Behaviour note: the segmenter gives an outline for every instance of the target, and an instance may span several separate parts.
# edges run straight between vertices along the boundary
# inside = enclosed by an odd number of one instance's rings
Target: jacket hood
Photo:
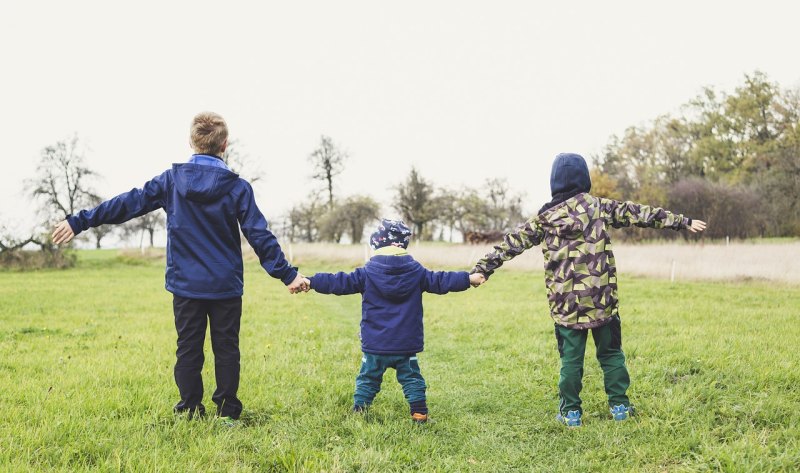
[[[551,193],[553,197],[563,194],[570,194],[574,195],[578,193],[589,192],[591,189],[591,182],[588,168],[584,158],[580,155],[572,153],[561,153],[556,156],[552,166],[550,181]]]
[[[423,268],[411,255],[395,256],[380,256],[373,256],[365,266],[367,277],[384,299],[395,301],[401,301],[407,298],[419,289],[420,281],[419,277],[410,277],[413,273],[417,273]]]
[[[205,165],[189,163],[173,164],[173,170],[175,185],[179,194],[189,200],[204,203],[213,202],[228,194],[236,184],[239,179],[238,175],[226,169]]]

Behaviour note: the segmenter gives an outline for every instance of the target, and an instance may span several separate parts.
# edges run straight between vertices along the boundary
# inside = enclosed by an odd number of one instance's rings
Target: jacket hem
[[[362,346],[362,352],[371,354],[380,355],[412,355],[423,351],[423,347],[419,347],[418,349],[388,350],[382,350],[370,349]]]
[[[579,323],[566,323],[560,320],[554,319],[557,325],[559,325],[569,329],[578,330],[582,330],[593,329],[601,327],[611,322],[614,316],[610,316],[601,319],[597,319],[589,322]]]
[[[223,293],[216,293],[194,292],[181,290],[177,290],[166,285],[165,287],[167,291],[177,296],[194,299],[209,300],[219,300],[242,297],[244,291],[231,291]]]

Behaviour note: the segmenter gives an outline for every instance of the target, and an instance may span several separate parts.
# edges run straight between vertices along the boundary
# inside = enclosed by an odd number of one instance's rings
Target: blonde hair
[[[226,122],[220,115],[213,112],[202,112],[193,117],[191,128],[191,142],[195,152],[199,154],[203,154],[220,155],[228,136],[228,131]]]

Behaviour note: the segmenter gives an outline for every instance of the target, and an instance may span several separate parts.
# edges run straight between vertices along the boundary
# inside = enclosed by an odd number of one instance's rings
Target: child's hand
[[[477,287],[481,285],[486,282],[486,279],[484,275],[480,273],[473,273],[469,275],[470,285],[473,287]]]
[[[65,243],[69,242],[74,237],[74,233],[71,227],[67,221],[63,220],[56,225],[54,230],[52,234],[52,239],[54,244],[58,244]]]
[[[704,231],[706,227],[706,222],[700,220],[696,220],[692,219],[692,224],[687,228],[693,233],[695,233]]]
[[[310,281],[301,274],[298,274],[291,284],[288,285],[288,289],[291,294],[295,294],[299,292],[307,292],[310,288]]]

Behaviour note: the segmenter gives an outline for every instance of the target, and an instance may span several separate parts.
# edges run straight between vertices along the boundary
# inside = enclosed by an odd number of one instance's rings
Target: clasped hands
[[[302,275],[303,274],[298,273],[296,277],[287,287],[291,295],[301,292],[308,292],[311,288],[311,284],[309,279]]]

